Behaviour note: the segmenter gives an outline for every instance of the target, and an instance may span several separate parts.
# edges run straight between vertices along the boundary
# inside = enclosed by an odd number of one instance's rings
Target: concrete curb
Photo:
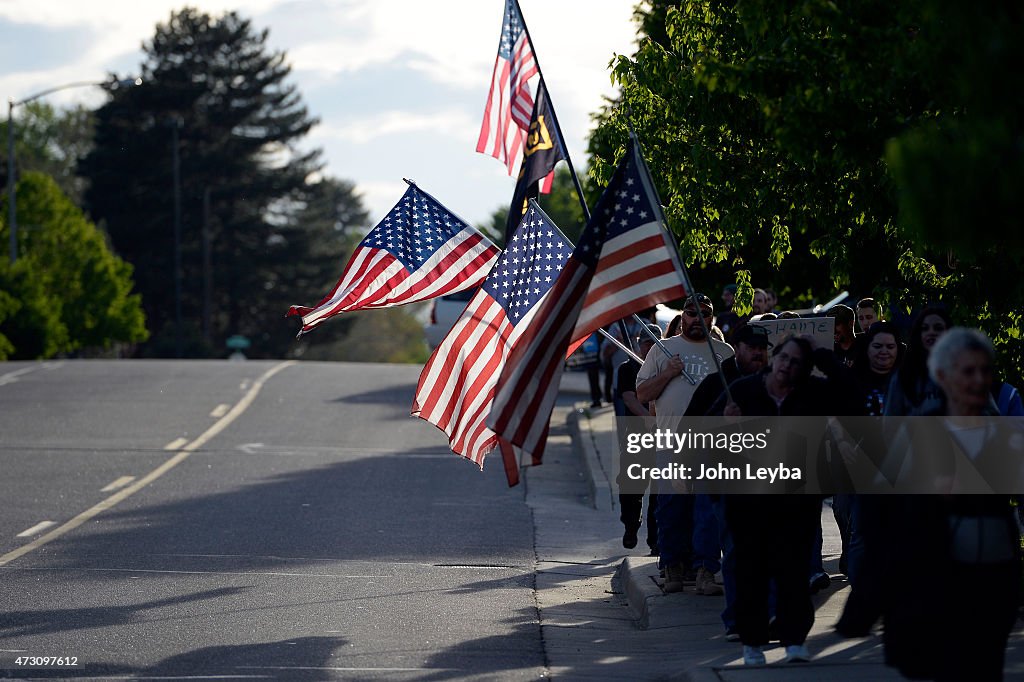
[[[593,433],[590,422],[591,418],[589,408],[585,407],[583,403],[579,403],[567,418],[567,424],[573,445],[583,462],[592,504],[594,508],[603,511],[610,511],[617,508],[617,500],[613,493],[612,486],[603,469],[594,440]]]
[[[639,629],[651,630],[692,625],[695,619],[694,606],[699,604],[701,611],[705,606],[704,597],[694,595],[691,588],[687,593],[665,594],[659,586],[660,580],[657,557],[635,557],[631,556],[625,558],[619,566],[612,580],[613,590],[620,592],[626,597],[629,610]]]

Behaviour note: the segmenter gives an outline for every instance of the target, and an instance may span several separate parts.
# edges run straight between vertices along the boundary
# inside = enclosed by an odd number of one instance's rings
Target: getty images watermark
[[[627,433],[625,450],[627,455],[638,455],[647,450],[670,452],[676,456],[693,451],[737,454],[759,450],[767,450],[770,428],[758,433],[744,432],[698,432],[688,429],[682,433],[668,429],[656,429],[651,433]],[[659,480],[700,481],[727,480],[732,481],[745,480],[768,481],[773,484],[776,480],[802,479],[802,469],[786,467],[782,462],[774,466],[756,466],[748,461],[742,466],[728,466],[722,461],[699,461],[691,465],[671,461],[663,466],[645,466],[638,462],[625,461],[626,475],[632,481]]]
[[[1024,418],[987,417],[983,418],[914,417],[905,418],[827,417],[720,418],[681,418],[676,429],[654,428],[653,421],[640,418],[617,418],[612,442],[598,445],[614,452],[619,492],[641,494],[653,483],[660,494],[703,492],[713,494],[786,493],[828,495],[838,493],[958,494],[1024,493]]]

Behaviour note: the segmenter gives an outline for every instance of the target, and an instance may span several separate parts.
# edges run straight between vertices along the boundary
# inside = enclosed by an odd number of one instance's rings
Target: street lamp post
[[[179,133],[182,123],[182,119],[176,115],[170,122],[172,133],[172,169],[173,191],[174,272],[175,312],[175,345],[177,358],[183,358],[182,299],[182,258],[181,237],[182,233],[181,210],[180,140]]]
[[[13,112],[15,107],[29,103],[42,97],[58,91],[74,88],[90,86],[129,87],[142,84],[141,78],[110,81],[92,81],[74,82],[46,89],[19,100],[9,99],[8,104],[7,135],[7,163],[8,169],[7,186],[9,209],[10,243],[9,247],[10,261],[13,265],[17,259],[17,219],[16,198],[14,129]]]

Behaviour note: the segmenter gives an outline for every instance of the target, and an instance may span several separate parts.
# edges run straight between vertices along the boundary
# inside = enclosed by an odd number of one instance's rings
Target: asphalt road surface
[[[59,361],[43,363],[5,363],[0,371],[0,677],[368,679],[522,679],[542,676],[545,663],[534,590],[533,523],[521,491],[507,489],[500,463],[493,456],[485,472],[451,454],[441,431],[409,414],[419,366],[326,363],[142,361]]]

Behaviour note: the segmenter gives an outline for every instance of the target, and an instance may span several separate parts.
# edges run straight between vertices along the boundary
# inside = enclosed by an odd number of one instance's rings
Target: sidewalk
[[[657,585],[657,560],[641,555],[647,551],[643,538],[632,554],[623,549],[611,458],[613,417],[611,408],[590,409],[588,399],[567,415],[567,434],[552,421],[552,455],[561,452],[559,435],[564,433],[583,462],[583,478],[573,486],[555,460],[528,472],[533,486],[527,497],[536,514],[539,606],[552,675],[557,679],[669,679],[699,682],[725,681],[814,680],[903,680],[901,675],[884,665],[880,635],[846,641],[833,633],[832,626],[841,612],[849,589],[845,577],[834,576],[831,587],[815,596],[816,619],[806,643],[814,658],[807,664],[780,664],[784,652],[776,643],[765,650],[768,666],[743,667],[740,644],[726,641],[720,614],[725,599],[688,592],[665,595]],[[825,568],[836,576],[840,541],[830,507],[822,507]],[[1019,627],[1012,635],[1007,653],[1006,679],[1024,679],[1024,633]],[[562,391],[584,400],[586,377],[567,372],[562,383]]]

